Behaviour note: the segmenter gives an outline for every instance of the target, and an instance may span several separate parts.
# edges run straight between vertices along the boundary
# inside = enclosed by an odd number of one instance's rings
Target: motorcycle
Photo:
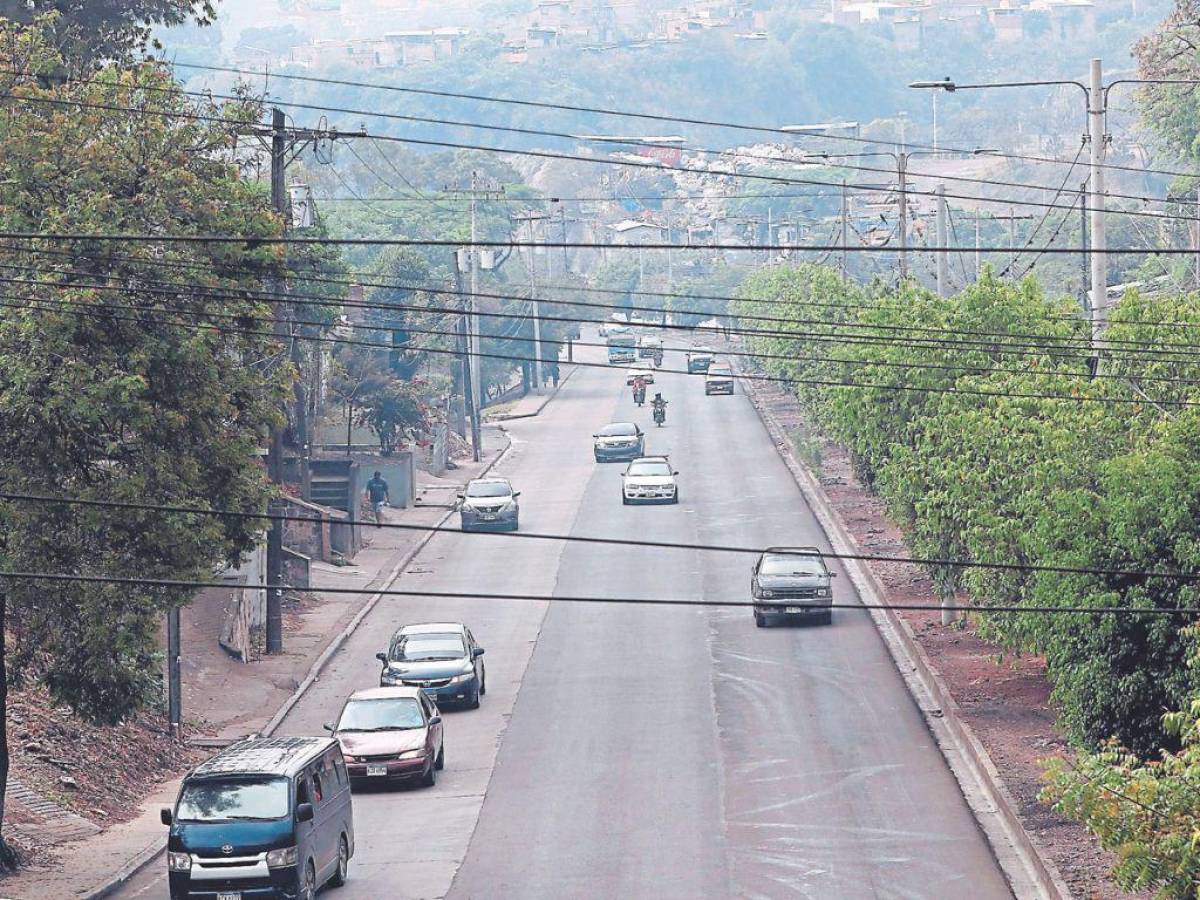
[[[645,397],[645,388],[639,388],[634,390],[634,401],[637,406],[640,407],[644,405]]]
[[[656,425],[660,427],[665,423],[665,405],[660,405],[654,407],[653,414],[653,420]]]
[[[653,363],[655,367],[661,367],[663,364],[663,352],[660,350],[654,353],[653,358]]]

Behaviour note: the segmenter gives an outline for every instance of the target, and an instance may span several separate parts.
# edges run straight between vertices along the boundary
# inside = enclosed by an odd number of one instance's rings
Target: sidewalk
[[[321,588],[361,588],[368,591],[385,589],[434,532],[420,530],[376,529],[365,529],[366,547],[345,568],[314,562],[311,572],[312,588],[302,600],[285,608],[284,653],[241,663],[220,648],[217,642],[226,591],[203,592],[182,612],[183,705],[193,742],[211,746],[221,745],[251,733],[269,733],[316,676],[323,665],[377,598],[377,594],[321,594]],[[137,817],[82,840],[57,845],[54,859],[0,880],[0,898],[15,900],[104,896],[161,853],[166,830],[159,820],[160,807],[172,805],[180,783],[178,779],[163,784],[146,798]],[[452,496],[456,488],[490,469],[508,447],[507,437],[496,428],[486,428],[483,437],[483,460],[479,463],[457,461],[458,467],[440,478],[418,472],[419,488]],[[444,505],[385,510],[385,521],[434,527],[450,516]]]
[[[484,420],[500,422],[533,417],[539,414],[542,410],[557,394],[567,381],[581,367],[568,363],[562,363],[560,369],[560,380],[558,385],[540,393],[532,391],[502,410],[490,415],[488,411],[484,409]]]

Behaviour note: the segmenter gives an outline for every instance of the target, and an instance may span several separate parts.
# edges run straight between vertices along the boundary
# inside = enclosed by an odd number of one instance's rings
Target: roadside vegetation
[[[796,381],[795,391],[815,422],[850,450],[859,473],[885,500],[918,557],[1023,563],[1019,570],[933,566],[937,590],[978,604],[1018,610],[976,615],[983,633],[1010,651],[1043,654],[1063,729],[1085,753],[1083,769],[1057,768],[1053,796],[1065,798],[1064,807],[1102,826],[1105,809],[1085,787],[1102,771],[1115,778],[1117,756],[1088,756],[1114,742],[1128,754],[1119,760],[1163,760],[1179,775],[1183,757],[1195,756],[1195,711],[1163,718],[1168,710],[1192,710],[1200,683],[1194,666],[1195,636],[1171,616],[1103,612],[1104,608],[1197,609],[1200,605],[1196,582],[1181,578],[1065,573],[1036,567],[1193,573],[1200,562],[1200,414],[1194,406],[1200,363],[1192,351],[1200,340],[1200,297],[1189,295],[1146,300],[1131,291],[1113,311],[1100,378],[1089,377],[1089,329],[1073,299],[1050,297],[1031,279],[1019,284],[999,282],[989,275],[956,296],[943,298],[924,290],[856,286],[828,268],[807,265],[758,273],[746,282],[734,311],[742,328],[762,327],[755,315],[788,319],[779,336],[751,336],[748,343],[769,375]],[[1021,607],[1086,607],[1097,613],[1053,614],[1021,611]],[[1141,780],[1161,768],[1136,769]],[[1114,830],[1099,833],[1115,847]]]

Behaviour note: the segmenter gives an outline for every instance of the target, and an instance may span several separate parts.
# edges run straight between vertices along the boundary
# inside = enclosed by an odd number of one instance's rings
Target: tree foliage
[[[218,0],[0,0],[0,17],[26,26],[40,21],[46,29],[45,36],[61,53],[60,65],[75,68],[106,60],[127,59],[150,44],[155,26],[178,25],[189,22],[206,27],[215,21]]]
[[[1197,395],[1185,382],[1200,377],[1200,367],[1185,358],[1139,352],[1135,346],[1196,345],[1200,304],[1196,296],[1146,300],[1132,293],[1113,311],[1109,335],[1117,348],[1104,378],[1087,378],[1087,327],[1072,301],[1046,297],[1031,279],[1016,285],[986,277],[957,296],[945,298],[909,286],[899,293],[848,284],[827,267],[804,266],[754,275],[742,288],[753,300],[735,304],[736,313],[794,318],[794,333],[750,339],[771,374],[801,380],[796,393],[817,422],[850,450],[860,473],[887,502],[918,556],[1108,569],[1194,571],[1200,563],[1200,472],[1191,461],[1199,450],[1200,418],[1193,409],[1157,405]],[[1152,755],[1174,739],[1161,728],[1160,715],[1187,702],[1199,682],[1185,662],[1191,645],[1169,616],[1016,614],[981,616],[981,628],[1007,648],[1044,653],[1062,723],[1073,739],[1093,748],[1114,737],[1140,756]],[[964,593],[984,605],[1196,608],[1200,603],[1196,585],[1168,579],[946,567],[931,572],[941,592]],[[1075,397],[1123,402],[1082,402]]]
[[[281,265],[275,250],[232,245],[40,240],[1,252],[4,263],[26,273],[23,300],[0,317],[0,480],[13,492],[260,511],[269,491],[255,453],[291,379],[290,369],[270,340],[236,324],[271,317],[270,306],[245,296]],[[105,67],[91,80],[47,87],[32,76],[5,74],[0,119],[0,228],[23,232],[128,233],[276,235],[281,227],[263,190],[237,176],[244,159],[236,123],[259,116],[256,103],[194,106],[160,68],[148,64],[132,69]],[[187,601],[188,591],[97,583],[18,581],[6,584],[12,675],[42,678],[56,697],[92,719],[112,722],[160,695],[157,638],[164,609]],[[258,540],[254,520],[10,502],[0,516],[0,560],[4,569],[206,580],[216,566],[234,562]],[[5,71],[39,72],[63,62],[42,30],[0,27],[0,57]],[[140,112],[131,115],[105,107],[130,107]]]

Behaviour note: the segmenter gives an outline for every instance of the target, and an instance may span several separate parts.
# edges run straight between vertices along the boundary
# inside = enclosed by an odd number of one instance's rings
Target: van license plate
[[[786,608],[786,613],[793,614],[800,614],[808,612],[808,607],[801,607],[791,606]]]
[[[242,892],[223,892],[217,894],[216,900],[242,900]]]
[[[387,776],[387,769],[386,765],[367,765],[367,776]]]

